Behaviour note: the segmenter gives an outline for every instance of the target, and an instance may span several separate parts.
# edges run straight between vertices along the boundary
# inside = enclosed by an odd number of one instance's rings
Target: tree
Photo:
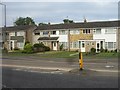
[[[14,23],[16,26],[23,25],[35,25],[35,23],[32,18],[28,17],[24,18],[22,17],[20,17],[17,19],[16,20]]]
[[[67,23],[74,23],[73,20],[65,19],[62,21],[66,24]]]

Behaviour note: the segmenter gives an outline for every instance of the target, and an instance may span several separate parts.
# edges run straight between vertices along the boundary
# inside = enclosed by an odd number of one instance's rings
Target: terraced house
[[[71,23],[57,24],[49,25],[51,24],[39,26],[30,25],[16,26],[15,26],[3,28],[2,30],[4,30],[6,36],[4,37],[5,39],[3,40],[4,46],[5,47],[9,50],[13,50],[17,48],[22,49],[24,48],[24,45],[27,41],[34,45],[36,43],[41,43],[41,42],[47,46],[49,46],[51,50],[59,50],[61,45],[63,45],[63,49],[66,50],[80,50],[83,52],[88,52],[92,49],[90,48],[95,48],[97,53],[98,52],[102,49],[114,50],[116,49],[120,50],[120,39],[119,21],[106,21],[92,22],[88,22],[84,21],[86,22],[76,23]],[[0,35],[2,35],[1,33]]]
[[[60,45],[64,44],[63,45],[63,48],[66,50],[76,50],[80,49],[83,52],[89,52],[91,48],[96,48],[96,52],[99,52],[101,48],[102,49],[114,50],[118,48],[118,40],[116,39],[120,39],[118,37],[117,31],[118,33],[118,22],[120,21],[101,21],[97,22],[90,22],[72,23],[62,24],[48,25],[38,26],[37,29],[34,30],[33,37],[33,44],[35,43],[39,43],[41,42],[45,44],[45,45],[50,47],[52,51],[53,50],[59,50]]]
[[[1,29],[5,31],[5,37],[3,38],[5,38],[3,42],[4,42],[4,47],[8,49],[8,50],[21,49],[21,51],[24,47],[25,42],[29,42],[32,43],[32,34],[33,30],[37,27],[36,26],[30,25],[23,25],[25,26],[21,25],[23,26],[14,26],[8,27]]]

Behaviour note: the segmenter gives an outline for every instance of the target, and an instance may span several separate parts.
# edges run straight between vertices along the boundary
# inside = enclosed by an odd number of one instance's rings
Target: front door
[[[57,50],[57,42],[53,42],[53,50]]]
[[[14,48],[14,41],[10,41],[10,50],[13,50]]]
[[[79,47],[81,51],[81,52],[85,52],[85,41],[79,41]]]

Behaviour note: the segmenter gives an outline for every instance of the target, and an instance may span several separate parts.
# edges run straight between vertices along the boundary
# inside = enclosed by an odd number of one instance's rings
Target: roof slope
[[[3,28],[2,29],[2,30],[9,31],[16,31],[27,30],[37,27],[34,25],[22,25],[18,26],[14,26]]]
[[[74,23],[66,24],[62,24],[48,25],[39,26],[35,29],[38,30],[47,30],[60,29],[67,29],[80,28],[91,28],[104,27],[118,27],[118,22],[120,22],[120,21],[102,21],[98,22],[93,22],[79,23]]]

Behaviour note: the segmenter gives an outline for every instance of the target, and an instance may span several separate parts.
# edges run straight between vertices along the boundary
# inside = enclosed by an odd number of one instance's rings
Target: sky
[[[56,2],[53,0],[48,2],[48,0],[46,0],[43,2],[39,2],[35,0],[29,0],[26,2],[21,0],[21,2],[17,2],[17,0],[16,1],[12,0],[5,0],[3,3],[5,4],[7,8],[6,9],[6,20],[7,26],[12,26],[14,21],[18,18],[21,17],[30,17],[34,20],[36,24],[41,23],[46,23],[51,22],[49,23],[54,24],[63,23],[63,19],[67,19],[66,18],[74,21],[75,22],[83,22],[85,16],[88,22],[91,21],[99,21],[117,20],[118,18],[118,0],[99,0],[84,0],[84,3],[82,0],[78,2],[78,0],[70,0],[71,1],[64,0],[64,2],[61,2],[58,0],[58,2]],[[2,12],[2,18],[0,14],[0,19],[2,19],[2,25],[4,25],[4,8],[1,4],[0,7],[0,12]]]

